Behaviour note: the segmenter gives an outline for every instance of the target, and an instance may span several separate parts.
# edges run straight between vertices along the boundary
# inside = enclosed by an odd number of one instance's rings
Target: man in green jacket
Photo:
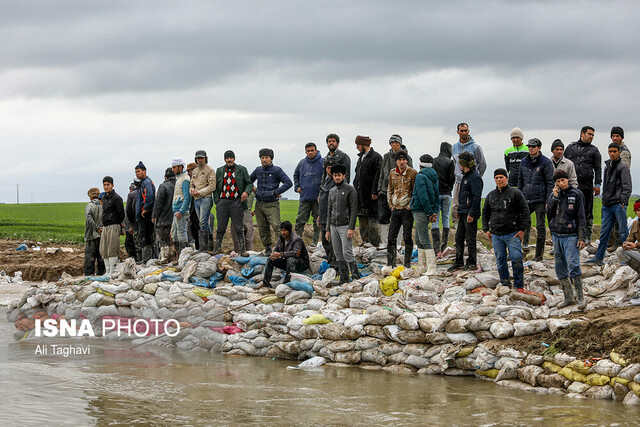
[[[216,172],[216,188],[214,194],[218,222],[214,252],[221,252],[222,243],[229,220],[231,218],[232,229],[238,239],[241,256],[247,256],[243,222],[247,199],[249,194],[252,190],[252,183],[246,168],[235,163],[235,155],[233,151],[229,150],[224,153],[225,165],[218,168]]]

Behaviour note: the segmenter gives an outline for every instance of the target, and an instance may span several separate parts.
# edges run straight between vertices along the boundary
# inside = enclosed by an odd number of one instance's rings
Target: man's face
[[[537,156],[539,154],[541,147],[535,146],[528,146],[529,154],[533,157]]]
[[[396,141],[392,141],[391,143],[390,141],[390,146],[393,151],[394,152],[395,152],[399,151],[401,147],[401,143]]]
[[[464,125],[457,130],[457,132],[459,136],[460,142],[466,143],[464,142],[466,142],[470,139],[468,126]]]
[[[407,168],[408,160],[404,158],[401,158],[396,160],[396,163],[398,167],[401,171],[403,171]]]
[[[562,190],[563,190],[567,189],[569,184],[569,180],[566,178],[561,178],[556,180],[556,185]]]
[[[640,209],[639,209],[635,211],[636,215],[640,218]]]
[[[232,157],[229,157],[225,158],[225,165],[229,167],[234,166],[235,162],[235,159]]]
[[[471,169],[467,167],[462,165],[459,165],[460,169],[463,174],[467,173],[467,172]]]
[[[261,165],[264,167],[271,165],[272,161],[271,157],[269,156],[262,156],[260,157]]]
[[[136,178],[137,178],[140,180],[144,179],[146,176],[146,170],[136,168],[135,171]]]
[[[200,166],[204,165],[206,162],[206,158],[204,157],[197,157],[196,160],[197,165]]]
[[[562,158],[564,152],[564,148],[560,146],[557,147],[553,149],[553,156],[558,160]]]
[[[506,187],[508,183],[508,179],[506,176],[499,174],[494,177],[494,180],[498,188],[502,188],[501,189]]]
[[[619,146],[622,142],[623,138],[618,134],[616,134],[614,133],[611,137],[612,142],[618,144]]]
[[[609,148],[608,150],[609,158],[613,161],[618,160],[620,156],[620,153],[618,149],[616,148]]]
[[[103,187],[105,192],[108,193],[112,191],[114,186],[112,183],[108,182],[103,182]]]
[[[512,144],[517,147],[522,145],[522,138],[517,136],[513,136],[515,137],[511,137]]]
[[[192,177],[192,174],[194,169],[188,169],[187,172],[189,177]]]
[[[185,168],[181,165],[177,166],[172,166],[172,170],[175,175],[177,175],[183,172],[183,168]]]
[[[584,133],[581,133],[580,136],[581,140],[585,143],[590,143],[593,141],[594,135],[594,131],[589,129]]]
[[[338,143],[335,138],[329,138],[327,141],[327,146],[330,151],[335,151],[338,147],[339,144]]]
[[[317,152],[317,148],[312,146],[305,149],[306,154],[309,159],[312,159],[316,156]]]
[[[286,240],[288,240],[291,234],[291,232],[285,229],[281,229],[281,233],[282,237]]]
[[[357,150],[361,153],[364,153],[365,152],[365,148],[364,145],[358,144],[356,144],[356,146]]]
[[[330,166],[326,166],[325,171],[327,175],[332,176],[331,173],[331,166],[329,165]]]
[[[333,179],[336,184],[341,184],[343,181],[345,177],[346,176],[342,173],[340,172],[332,174],[333,178]]]

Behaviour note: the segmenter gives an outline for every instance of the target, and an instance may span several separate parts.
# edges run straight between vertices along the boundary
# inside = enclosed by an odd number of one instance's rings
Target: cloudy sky
[[[376,151],[387,152],[389,135],[399,132],[412,155],[437,154],[440,141],[456,142],[455,125],[464,120],[489,159],[489,172],[503,164],[502,153],[510,144],[509,131],[516,126],[522,127],[526,139],[540,137],[545,155],[555,137],[567,143],[578,139],[580,127],[588,123],[596,128],[595,143],[604,155],[612,125],[626,128],[625,142],[640,156],[635,142],[639,140],[640,11],[636,1],[395,1],[251,1],[229,2],[199,1],[58,1],[0,2],[0,138],[4,163],[0,173],[0,202],[16,203],[16,185],[20,185],[20,202],[85,201],[87,188],[100,185],[103,175],[113,175],[120,195],[126,194],[136,163],[142,159],[156,185],[173,156],[190,160],[197,149],[207,149],[212,167],[221,165],[224,150],[234,149],[238,162],[251,170],[259,164],[258,149],[269,146],[275,150],[274,162],[292,176],[297,161],[304,156],[304,143],[314,140],[325,153],[324,137],[332,131],[341,135],[341,147],[356,160],[354,138],[358,133],[371,135]],[[634,175],[634,193],[640,193],[640,173]],[[491,173],[485,175],[485,189],[493,188]]]

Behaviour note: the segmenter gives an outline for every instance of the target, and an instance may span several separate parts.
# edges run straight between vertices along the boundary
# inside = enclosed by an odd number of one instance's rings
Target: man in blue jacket
[[[323,159],[321,155],[318,151],[315,143],[310,142],[305,145],[306,157],[299,162],[294,172],[294,188],[296,192],[300,194],[300,198],[295,227],[296,234],[302,237],[304,232],[304,228],[308,221],[310,216],[313,218],[313,233],[312,246],[316,246],[319,238],[318,211],[319,207],[318,202],[319,188],[322,180],[323,170]]]
[[[254,170],[250,176],[251,183],[257,181],[257,185],[255,190],[256,198],[255,214],[262,243],[265,249],[264,254],[270,255],[272,248],[272,240],[270,227],[278,236],[280,229],[280,212],[279,199],[283,193],[287,191],[293,185],[290,179],[281,168],[273,165],[273,161],[274,153],[272,149],[264,148],[259,151],[261,165]]]
[[[413,215],[416,229],[415,234],[418,250],[418,267],[421,274],[431,275],[436,274],[436,256],[429,237],[430,224],[437,221],[439,206],[439,184],[438,175],[433,168],[433,158],[429,154],[425,154],[420,157],[420,172],[416,175],[411,202],[411,208]]]
[[[518,188],[523,194],[528,204],[530,214],[536,213],[536,227],[537,235],[535,257],[535,261],[542,261],[546,235],[546,226],[545,221],[546,203],[554,186],[553,176],[554,172],[554,168],[552,162],[541,153],[542,142],[536,138],[528,140],[527,146],[530,154],[521,161],[518,179]],[[523,245],[523,252],[529,252],[528,247],[531,225],[529,225],[525,231]]]
[[[136,221],[138,229],[138,235],[142,252],[142,262],[145,263],[154,257],[153,237],[154,233],[154,226],[152,222],[152,216],[155,199],[156,189],[152,181],[147,175],[147,169],[141,160],[135,168],[135,175],[140,181],[136,198]]]

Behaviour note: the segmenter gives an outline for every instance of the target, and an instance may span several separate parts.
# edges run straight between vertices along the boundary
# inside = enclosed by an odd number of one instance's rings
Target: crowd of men
[[[542,141],[533,137],[524,145],[523,131],[515,127],[510,134],[512,145],[504,153],[505,168],[494,170],[495,189],[488,194],[482,207],[483,175],[488,167],[481,146],[473,139],[465,122],[457,125],[458,141],[452,145],[443,141],[437,157],[422,153],[416,169],[400,134],[389,137],[389,150],[382,155],[374,150],[370,136],[359,135],[354,139],[358,154],[353,185],[350,185],[351,159],[340,147],[340,136],[331,133],[325,138],[328,152],[324,158],[315,143],[305,144],[305,157],[296,165],[292,181],[283,169],[273,164],[274,151],[267,148],[259,150],[260,164],[250,175],[245,167],[236,163],[233,150],[224,152],[224,164],[214,171],[204,150],[197,150],[194,163],[187,164],[180,158],[173,159],[157,191],[142,162],[137,163],[125,210],[122,199],[114,190],[112,177],[103,178],[104,193],[93,187],[88,193],[91,202],[86,206],[85,265],[86,275],[114,273],[121,230],[126,234],[125,247],[129,255],[144,263],[157,256],[162,263],[192,244],[199,250],[219,253],[230,220],[235,252],[245,256],[253,247],[253,215],[257,221],[259,236],[268,258],[263,285],[269,286],[274,266],[285,270],[285,281],[291,273],[303,271],[309,267],[309,254],[301,236],[310,217],[314,226],[310,245],[322,244],[330,265],[338,271],[340,284],[360,277],[352,248],[357,221],[362,242],[387,250],[387,264],[395,267],[398,261],[398,235],[404,243],[403,266],[410,268],[414,245],[414,222],[419,274],[436,274],[436,262],[447,246],[450,228],[455,227],[455,259],[448,271],[477,269],[476,235],[481,216],[484,233],[493,242],[501,283],[512,286],[507,260],[511,260],[515,290],[523,290],[523,252],[529,252],[530,216],[535,213],[537,233],[534,260],[543,260],[547,219],[553,242],[556,272],[564,288],[566,305],[574,302],[572,285],[579,305],[583,306],[579,250],[588,245],[594,257],[587,262],[601,264],[609,243],[623,261],[640,270],[638,221],[628,231],[626,209],[631,193],[631,152],[624,142],[624,129],[613,126],[603,178],[601,154],[593,142],[595,129],[584,125],[579,140],[566,146],[558,138],[550,145],[551,157],[542,154]],[[300,198],[295,226],[280,220],[280,197],[293,186]],[[602,195],[602,220],[599,246],[591,245],[594,196]],[[215,203],[218,227],[210,213]],[[272,230],[279,238],[273,247]],[[469,256],[464,260],[465,244]]]

